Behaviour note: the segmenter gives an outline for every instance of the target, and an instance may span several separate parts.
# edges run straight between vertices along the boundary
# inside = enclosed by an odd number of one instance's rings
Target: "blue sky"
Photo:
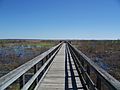
[[[0,0],[0,39],[12,39],[19,38],[24,39],[22,38],[31,39],[120,39],[120,1],[118,0]]]

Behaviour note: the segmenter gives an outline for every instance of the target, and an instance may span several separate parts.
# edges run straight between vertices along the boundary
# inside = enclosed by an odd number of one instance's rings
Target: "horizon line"
[[[76,39],[66,38],[67,39],[63,38],[65,39],[61,38],[62,39],[58,38],[54,39],[56,38],[48,38],[50,39],[43,38],[45,39],[41,38],[42,39],[38,38],[0,38],[0,40],[120,40],[120,39],[82,39],[78,38],[80,39]]]

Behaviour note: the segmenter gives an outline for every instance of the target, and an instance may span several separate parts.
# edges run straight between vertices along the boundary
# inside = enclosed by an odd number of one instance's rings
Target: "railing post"
[[[87,72],[89,76],[90,74],[90,67],[91,66],[87,65]]]
[[[81,59],[81,63],[84,68],[84,61],[85,60]]]
[[[38,70],[38,65],[35,65],[34,68],[34,75]],[[35,81],[35,86],[37,84],[39,80],[38,81],[38,76]]]
[[[101,90],[101,80],[99,76],[97,74],[97,79],[96,86],[98,90]]]
[[[49,53],[47,57],[49,59],[51,57],[51,53]]]
[[[46,62],[49,58],[49,57],[47,54],[46,58]]]
[[[91,66],[87,65],[87,73],[90,77],[90,67]],[[89,88],[90,84],[89,86],[89,80],[87,80],[88,86]]]
[[[43,66],[44,62],[44,58],[42,61],[41,59],[41,66]]]
[[[25,85],[25,75],[26,74],[22,75],[19,79],[20,89]]]

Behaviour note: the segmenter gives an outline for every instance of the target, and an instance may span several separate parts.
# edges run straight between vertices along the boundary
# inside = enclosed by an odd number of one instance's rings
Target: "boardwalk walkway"
[[[82,88],[82,85],[79,79],[77,71],[73,61],[72,58],[68,58],[68,56],[65,60],[65,48],[66,47],[65,44],[63,44],[60,50],[56,56],[53,61],[53,63],[50,68],[48,72],[42,81],[36,89],[37,90],[66,90],[64,89],[69,90],[84,90],[80,88]],[[67,67],[65,71],[65,68],[65,64],[66,64],[67,64]],[[65,61],[66,59],[68,61],[65,63]],[[65,75],[66,73],[64,72],[67,72],[67,75]]]
[[[56,56],[55,57],[53,63],[45,77],[42,82],[36,90],[57,90],[55,89],[60,90],[64,90],[65,76],[65,62],[64,64],[65,60],[65,44],[63,44],[60,50]]]

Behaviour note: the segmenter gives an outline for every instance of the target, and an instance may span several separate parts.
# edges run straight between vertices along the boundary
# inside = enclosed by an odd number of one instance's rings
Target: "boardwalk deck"
[[[36,90],[64,90],[65,78],[65,44],[63,44],[60,50],[56,56],[55,57],[53,63],[45,77],[42,82]]]
[[[60,50],[56,56],[55,57],[53,61],[53,63],[50,68],[48,72],[37,88],[34,90],[83,90],[83,88],[81,82],[79,78],[79,76],[77,72],[76,68],[74,64],[74,62],[70,54],[68,52],[67,54],[69,54],[69,58],[68,55],[66,55],[65,50],[66,49],[65,46],[66,48],[65,44],[63,44]],[[65,65],[67,65],[67,69],[65,69]],[[65,64],[65,60],[67,60],[67,62],[66,62],[67,64]],[[64,72],[69,72],[67,73],[69,74],[65,75],[66,73]],[[64,58],[67,57],[66,59]],[[67,85],[67,89],[66,87]]]
[[[81,82],[77,71],[75,65],[75,64],[71,56],[71,54],[69,59],[67,56],[67,65],[68,79],[68,89],[65,90],[84,90]]]

